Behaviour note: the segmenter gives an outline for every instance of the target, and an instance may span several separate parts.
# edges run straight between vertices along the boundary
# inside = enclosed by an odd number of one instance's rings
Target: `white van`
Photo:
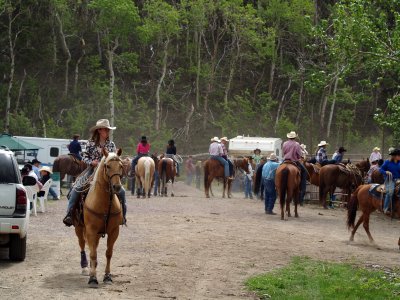
[[[229,140],[229,155],[234,157],[245,156],[250,156],[254,154],[254,149],[261,149],[261,156],[268,157],[271,153],[275,153],[280,160],[282,157],[282,140],[279,138],[250,137],[241,136],[236,137]]]

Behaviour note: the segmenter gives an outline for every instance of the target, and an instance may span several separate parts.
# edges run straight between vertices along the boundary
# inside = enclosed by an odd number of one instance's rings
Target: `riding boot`
[[[64,217],[63,222],[67,227],[69,227],[73,225],[72,213],[71,209],[70,211],[68,211],[67,215]]]
[[[118,195],[117,195],[122,207],[123,217],[122,224],[120,225],[124,225],[127,226],[127,222],[126,217],[127,210],[126,201],[125,192],[124,188],[121,188],[120,193],[119,191]]]

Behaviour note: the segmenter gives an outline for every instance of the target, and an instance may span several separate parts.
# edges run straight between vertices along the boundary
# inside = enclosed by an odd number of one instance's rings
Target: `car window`
[[[19,183],[18,180],[18,176],[16,173],[16,171],[12,158],[9,154],[0,153],[0,183]]]

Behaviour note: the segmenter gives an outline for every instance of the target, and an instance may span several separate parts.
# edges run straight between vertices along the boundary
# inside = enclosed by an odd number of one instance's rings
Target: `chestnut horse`
[[[360,170],[353,165],[348,164],[348,169],[346,166],[335,164],[329,164],[322,167],[320,171],[319,178],[319,198],[320,202],[325,209],[327,208],[326,198],[329,192],[330,196],[330,199],[333,200],[334,191],[337,187],[341,188],[346,191],[347,195],[350,196],[352,190],[356,188],[362,184],[362,176]]]
[[[211,186],[212,182],[215,178],[223,180],[223,193],[222,197],[225,198],[225,191],[229,199],[232,196],[231,191],[231,187],[232,179],[224,180],[224,167],[218,160],[209,158],[205,161],[203,165],[204,171],[204,186],[205,190],[206,198],[210,198],[210,194]],[[234,172],[239,169],[247,173],[249,172],[248,166],[249,160],[248,158],[239,158],[233,160]]]
[[[294,163],[290,162],[283,162],[276,171],[275,181],[276,189],[277,190],[280,203],[281,213],[281,220],[288,220],[288,217],[291,217],[290,208],[290,204],[293,199],[295,207],[295,217],[298,218],[297,206],[299,201],[300,191],[300,170]],[[286,202],[286,207],[284,207]]]
[[[63,180],[66,174],[75,177],[82,173],[87,167],[87,166],[84,162],[79,160],[74,156],[71,154],[64,154],[66,155],[61,155],[57,157],[54,161],[53,168],[53,172],[59,172],[60,174],[60,181]]]
[[[167,195],[167,185],[170,180],[171,182],[171,197],[174,197],[174,180],[176,176],[176,169],[174,160],[170,158],[164,157],[164,155],[160,155],[160,159],[158,162],[159,184],[158,188],[162,197]]]
[[[352,230],[351,235],[349,240],[354,242],[354,236],[357,230],[361,223],[363,223],[363,226],[368,236],[370,242],[373,243],[374,241],[371,234],[369,230],[369,222],[370,214],[376,210],[382,211],[382,202],[384,198],[383,196],[382,199],[370,195],[369,190],[373,185],[369,184],[359,186],[354,192],[348,204],[347,223],[348,228]],[[396,196],[394,202],[394,207],[392,210],[392,217],[400,217],[400,205],[399,200]],[[357,209],[361,210],[362,213],[356,224],[355,223]],[[395,195],[396,195],[398,191],[396,188]],[[400,245],[400,237],[399,239],[399,247]]]
[[[137,196],[139,199],[141,194],[145,199],[146,195],[150,198],[151,189],[152,189],[154,182],[155,163],[152,157],[144,156],[139,159],[137,164],[135,168],[135,172],[136,180],[138,183]]]
[[[319,186],[319,176],[320,166],[318,165],[307,162],[304,162],[304,165],[307,171],[308,180],[312,185]]]
[[[355,165],[361,172],[362,178],[365,178],[369,170],[371,165],[369,161],[369,159],[368,157],[365,161],[364,158],[362,161],[355,163]]]
[[[122,151],[120,148],[117,153],[110,152],[103,148],[103,156],[95,171],[93,179],[83,207],[84,225],[79,225],[75,224],[75,231],[78,237],[79,243],[81,250],[81,261],[82,273],[84,274],[87,268],[87,261],[85,251],[85,239],[90,249],[90,277],[88,283],[90,287],[98,288],[98,284],[96,271],[97,265],[97,249],[99,242],[100,236],[107,234],[107,245],[106,256],[107,260],[103,282],[107,284],[111,284],[112,280],[110,272],[110,263],[113,253],[113,247],[119,235],[119,227],[122,222],[122,211],[120,202],[116,194],[119,192],[122,186],[121,181],[123,170],[122,162],[120,156]]]

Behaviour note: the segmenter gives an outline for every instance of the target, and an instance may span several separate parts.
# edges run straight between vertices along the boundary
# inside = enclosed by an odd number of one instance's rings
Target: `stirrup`
[[[64,217],[63,222],[67,227],[71,227],[73,224],[73,222],[72,217],[70,213],[68,213],[67,216]]]

